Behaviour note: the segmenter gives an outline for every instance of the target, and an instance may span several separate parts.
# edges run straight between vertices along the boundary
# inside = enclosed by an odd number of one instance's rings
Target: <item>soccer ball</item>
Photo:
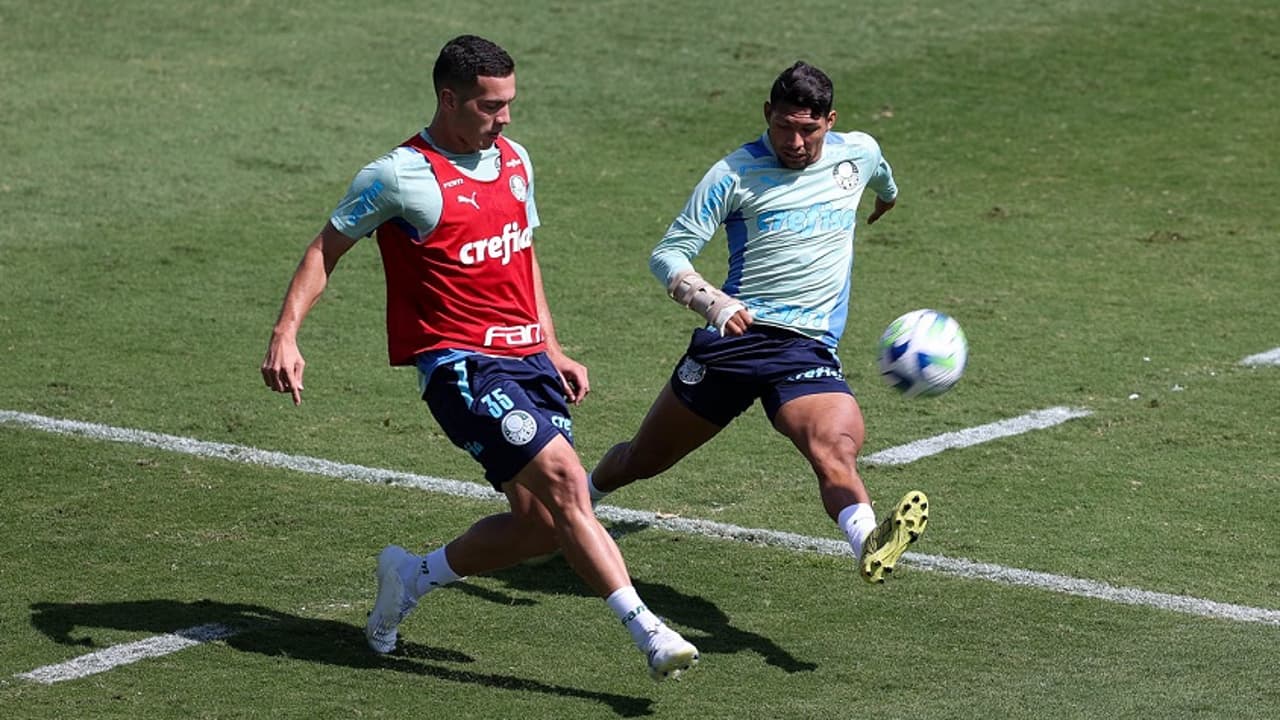
[[[964,332],[954,318],[932,309],[920,309],[902,315],[889,324],[879,340],[878,361],[882,377],[886,383],[902,392],[907,397],[940,395],[950,389],[962,376],[967,359],[968,345]]]

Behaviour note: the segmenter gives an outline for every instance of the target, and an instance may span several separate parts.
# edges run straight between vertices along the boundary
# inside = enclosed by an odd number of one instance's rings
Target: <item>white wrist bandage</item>
[[[669,295],[678,303],[693,310],[701,315],[722,334],[726,323],[740,310],[745,310],[745,305],[711,285],[694,270],[686,270],[674,277],[668,287]]]

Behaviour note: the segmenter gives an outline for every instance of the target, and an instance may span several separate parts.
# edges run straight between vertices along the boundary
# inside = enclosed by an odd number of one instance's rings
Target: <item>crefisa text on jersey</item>
[[[511,222],[504,225],[501,234],[465,243],[460,247],[458,259],[463,265],[475,265],[491,259],[501,259],[501,264],[508,265],[512,255],[530,247],[532,243],[532,228],[521,228],[519,222]]]

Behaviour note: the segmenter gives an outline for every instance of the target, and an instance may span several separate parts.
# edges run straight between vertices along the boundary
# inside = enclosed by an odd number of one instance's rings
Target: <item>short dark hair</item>
[[[472,89],[478,76],[506,78],[514,72],[515,62],[503,48],[489,40],[473,35],[461,35],[449,41],[441,50],[434,65],[432,75],[436,93],[445,88],[460,92]]]
[[[785,105],[808,109],[814,117],[826,116],[831,111],[834,100],[834,91],[832,81],[821,69],[802,61],[798,61],[779,75],[772,86],[769,101],[772,106]]]

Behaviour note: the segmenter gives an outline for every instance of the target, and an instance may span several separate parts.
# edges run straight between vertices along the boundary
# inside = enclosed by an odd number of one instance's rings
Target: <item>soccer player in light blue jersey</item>
[[[897,191],[892,172],[875,139],[862,132],[832,132],[836,120],[831,79],[816,67],[800,61],[779,75],[763,108],[767,131],[719,161],[708,171],[651,256],[650,268],[674,300],[700,314],[708,323],[695,331],[687,351],[633,438],[610,449],[587,479],[593,502],[627,484],[662,472],[708,441],[759,398],[773,426],[792,441],[814,468],[824,509],[846,534],[864,580],[881,583],[911,542],[919,538],[927,522],[927,498],[919,491],[910,492],[877,524],[869,496],[855,465],[865,434],[862,412],[843,375],[836,349],[848,316],[856,214],[863,191],[870,188],[876,198],[867,224],[875,223],[896,204]],[[691,263],[722,225],[729,243],[729,268],[725,284],[719,289],[705,281]]]

